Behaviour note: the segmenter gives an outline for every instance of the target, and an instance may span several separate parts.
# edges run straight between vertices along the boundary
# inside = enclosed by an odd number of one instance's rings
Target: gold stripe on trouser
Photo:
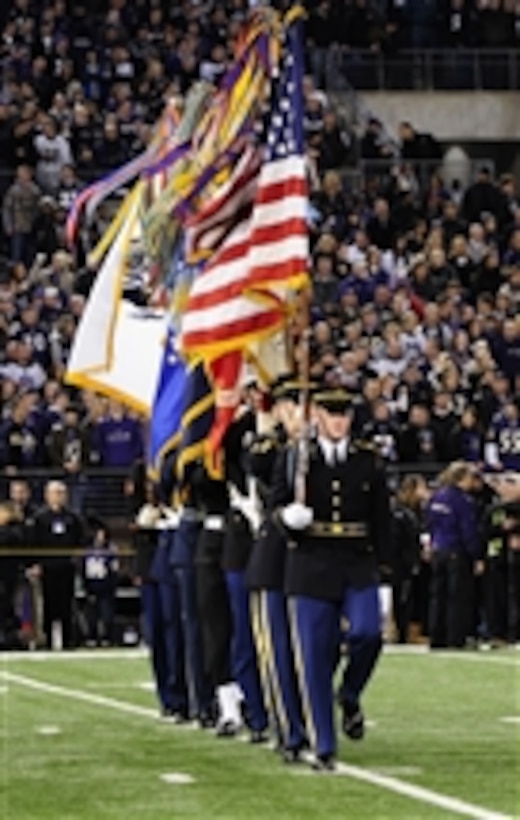
[[[265,636],[262,624],[260,592],[250,592],[250,604],[251,622],[256,650],[261,687],[264,695],[264,701],[270,717],[270,722],[274,727],[276,724],[276,711],[273,692],[269,674],[266,652],[266,645]]]
[[[312,710],[312,703],[309,695],[306,678],[305,669],[297,619],[296,607],[296,603],[294,599],[288,598],[288,608],[291,638],[293,648],[295,667],[299,684],[303,712],[307,733],[313,749],[317,749],[317,732]]]
[[[271,683],[275,709],[279,724],[281,728],[284,741],[287,742],[290,736],[290,722],[286,711],[279,679],[275,655],[273,645],[271,624],[268,607],[268,594],[266,590],[260,592],[260,608],[262,628],[265,640],[265,646],[267,666]]]

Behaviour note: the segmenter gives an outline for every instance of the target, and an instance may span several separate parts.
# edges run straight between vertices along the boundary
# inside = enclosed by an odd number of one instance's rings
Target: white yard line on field
[[[513,820],[509,816],[438,792],[433,790],[403,781],[395,777],[339,762],[337,766],[337,773],[387,790],[423,803],[438,807],[459,815],[477,820]]]
[[[87,703],[93,705],[113,709],[121,712],[158,720],[158,713],[157,709],[117,700],[90,692],[76,689],[71,689],[58,685],[47,683],[9,672],[3,671],[0,676],[9,683],[14,683],[38,691]]]
[[[62,731],[60,727],[56,726],[47,725],[43,726],[39,726],[35,728],[36,733],[45,736],[53,736],[61,734]]]
[[[174,772],[164,773],[159,776],[162,781],[172,785],[189,785],[195,783],[195,780],[192,775],[186,773]]]
[[[422,787],[408,783],[395,777],[343,763],[337,763],[337,774],[349,777],[406,797],[421,803],[432,805],[474,820],[513,820],[510,816]],[[58,685],[47,683],[28,677],[4,671],[0,675],[6,683],[16,684],[33,690],[90,704],[97,707],[107,708],[157,721],[157,710],[106,697],[82,690],[72,689]]]

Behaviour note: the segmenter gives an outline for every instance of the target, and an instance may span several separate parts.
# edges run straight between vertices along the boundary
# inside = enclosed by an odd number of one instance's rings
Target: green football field
[[[219,739],[192,726],[175,727],[158,719],[146,656],[141,651],[109,651],[1,656],[0,663],[1,752],[0,785],[0,818],[64,820],[70,818],[208,818],[281,820],[285,818],[427,818],[471,817],[486,820],[520,816],[520,651],[429,654],[424,651],[386,651],[364,701],[369,727],[364,743],[341,742],[339,770],[333,774],[315,774],[305,764],[285,767],[272,749],[252,746],[243,739]]]

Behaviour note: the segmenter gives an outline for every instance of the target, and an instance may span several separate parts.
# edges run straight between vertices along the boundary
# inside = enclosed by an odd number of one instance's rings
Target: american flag
[[[241,137],[235,142],[235,146],[240,152],[228,179],[212,196],[208,197],[203,206],[196,214],[188,219],[185,226],[185,255],[190,262],[195,263],[207,258],[219,248],[237,225],[250,218],[258,183],[259,172],[262,162],[262,152],[260,147],[251,140],[249,133],[247,139]]]
[[[309,254],[307,220],[308,199],[304,157],[302,80],[303,64],[301,23],[299,19],[288,28],[280,75],[273,88],[273,97],[262,166],[259,175],[251,214],[234,228],[194,282],[182,321],[182,348],[185,354],[198,356],[209,362],[227,353],[247,350],[248,344],[277,331],[286,321],[286,301],[290,292],[307,284],[307,271]]]

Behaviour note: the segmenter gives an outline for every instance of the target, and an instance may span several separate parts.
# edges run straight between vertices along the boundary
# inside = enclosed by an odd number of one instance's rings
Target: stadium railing
[[[520,86],[520,49],[407,49],[394,54],[387,54],[366,50],[353,50],[343,51],[336,46],[329,50],[325,75],[327,91],[341,91],[350,84],[359,90],[372,91],[388,90],[405,91],[444,90],[517,91]]]
[[[43,493],[45,485],[49,480],[63,480],[69,488],[69,499],[73,506],[81,509],[86,516],[92,515],[103,520],[120,522],[128,527],[132,521],[132,500],[126,484],[129,477],[129,471],[125,469],[116,470],[99,468],[84,470],[80,475],[72,477],[58,468],[19,470],[14,473],[0,471],[0,500],[9,498],[9,485],[12,481],[26,480],[31,488],[33,504],[43,503]],[[434,480],[445,465],[434,463],[406,464],[388,464],[388,477],[390,488],[393,489],[401,476],[414,472],[420,472],[429,480]]]
[[[402,160],[397,156],[386,159],[371,160],[359,156],[353,166],[342,168],[341,172],[346,188],[350,193],[362,195],[366,190],[367,185],[385,185],[392,176],[399,177],[403,166],[412,167],[416,179],[411,182],[417,182],[420,191],[424,193],[428,190],[433,175],[439,173],[446,184],[450,184],[457,179],[464,190],[467,183],[476,178],[479,170],[485,167],[494,176],[496,172],[496,162],[491,158],[480,158],[476,160],[465,157],[460,157],[437,159],[429,159],[416,161]],[[361,148],[358,143],[357,150]]]

